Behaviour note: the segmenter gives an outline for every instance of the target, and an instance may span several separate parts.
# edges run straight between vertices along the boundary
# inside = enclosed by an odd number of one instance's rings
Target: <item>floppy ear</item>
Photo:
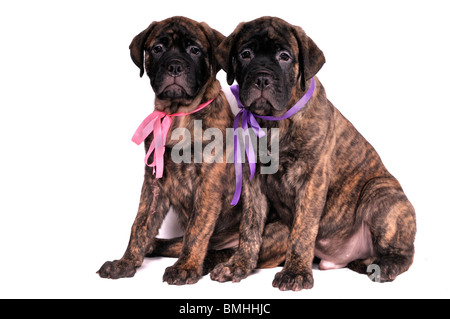
[[[237,53],[234,51],[236,50],[235,46],[238,36],[241,31],[243,27],[244,23],[240,23],[237,27],[228,37],[223,40],[216,50],[216,57],[221,67],[224,69],[227,74],[227,82],[230,86],[233,84],[235,77],[235,68],[234,57]]]
[[[293,26],[293,32],[297,40],[298,45],[299,49],[299,58],[300,70],[299,77],[301,74],[301,89],[305,92],[306,82],[314,76],[321,68],[325,62],[325,57],[323,53],[314,42],[312,39],[307,36],[303,29],[297,26]]]
[[[210,27],[207,23],[203,22],[200,25],[200,26],[208,41],[210,45],[209,54],[211,58],[211,64],[212,68],[216,75],[219,70],[220,72],[221,67],[219,63],[217,63],[217,58],[215,54],[214,53],[219,45],[225,38],[223,34],[216,30]]]
[[[132,61],[140,68],[140,77],[142,77],[144,73],[145,68],[144,67],[144,49],[143,47],[146,40],[157,24],[157,22],[155,21],[149,25],[149,27],[134,37],[129,47]]]

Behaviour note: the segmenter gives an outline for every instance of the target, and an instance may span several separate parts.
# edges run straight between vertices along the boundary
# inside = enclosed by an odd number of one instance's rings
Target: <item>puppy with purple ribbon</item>
[[[279,170],[274,174],[257,174],[251,182],[244,175],[243,189],[250,194],[264,194],[259,204],[244,209],[240,230],[240,246],[230,260],[217,266],[211,274],[211,278],[218,281],[238,281],[250,274],[256,264],[262,241],[262,235],[268,212],[274,210],[290,230],[283,270],[274,277],[273,286],[283,290],[297,290],[313,288],[312,264],[315,256],[320,259],[319,269],[330,269],[346,267],[366,275],[368,269],[376,269],[376,281],[391,281],[409,268],[413,261],[416,226],[415,212],[397,180],[387,171],[376,151],[328,99],[324,88],[316,75],[325,62],[324,54],[300,27],[292,25],[278,18],[265,17],[249,22],[240,24],[231,35],[224,40],[218,48],[218,61],[227,73],[227,79],[230,86],[236,78],[240,91],[235,91],[241,107],[242,127],[259,131],[258,127],[279,129]],[[294,107],[302,98],[305,103],[299,107]],[[256,118],[258,126],[253,123]]]

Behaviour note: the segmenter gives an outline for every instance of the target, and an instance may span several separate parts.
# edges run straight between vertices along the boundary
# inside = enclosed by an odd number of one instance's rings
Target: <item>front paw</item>
[[[171,285],[176,285],[195,284],[201,279],[202,275],[202,271],[198,269],[194,268],[190,268],[184,265],[178,265],[176,264],[172,266],[167,268],[163,277],[163,281]]]
[[[272,284],[274,288],[278,288],[283,291],[289,290],[298,291],[304,289],[310,289],[313,287],[314,283],[312,271],[306,271],[306,270],[298,272],[287,270],[283,270],[276,274]]]
[[[244,263],[240,263],[231,261],[227,261],[229,262],[218,264],[210,274],[210,279],[220,282],[227,282],[225,281],[239,282],[247,277],[252,271],[254,267],[252,267]]]
[[[112,261],[105,262],[101,268],[97,272],[101,278],[120,279],[118,278],[132,277],[135,275],[136,271],[135,263],[131,261],[127,260],[116,260],[111,262]]]

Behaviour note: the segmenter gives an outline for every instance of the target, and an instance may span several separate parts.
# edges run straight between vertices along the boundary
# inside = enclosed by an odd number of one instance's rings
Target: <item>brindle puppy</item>
[[[242,208],[240,204],[234,208],[230,204],[234,191],[234,167],[223,159],[222,163],[194,163],[194,120],[200,120],[202,125],[202,137],[205,130],[209,128],[220,129],[224,137],[226,128],[232,126],[233,115],[215,74],[220,70],[213,52],[225,37],[204,23],[199,23],[183,17],[174,17],[160,22],[154,22],[134,38],[130,46],[132,60],[140,69],[140,75],[147,73],[156,96],[155,109],[169,114],[194,111],[201,103],[214,99],[210,105],[198,112],[182,117],[174,117],[168,136],[164,159],[165,163],[163,177],[156,180],[150,167],[146,167],[138,213],[132,228],[130,240],[125,253],[121,259],[105,263],[98,272],[101,277],[114,279],[134,276],[137,268],[141,266],[146,255],[180,257],[174,265],[166,269],[163,279],[170,284],[191,284],[196,282],[219,261],[227,260],[234,250],[228,249],[210,253],[203,266],[207,250],[225,246],[237,241]],[[266,228],[267,240],[262,252],[266,246],[270,252],[263,255],[260,265],[275,266],[282,262],[286,248],[288,229],[280,223],[275,223]],[[191,133],[191,163],[175,163],[171,158],[172,149],[179,141],[170,140],[171,132],[177,128],[186,128]],[[158,240],[155,237],[171,204],[178,215],[179,220],[185,231],[184,239]],[[146,152],[154,136],[150,135],[145,142]],[[284,235],[284,240],[271,236],[271,232]],[[205,145],[210,140],[203,140]]]
[[[257,120],[262,127],[279,127],[280,161],[279,170],[276,174],[263,176],[262,190],[282,219],[291,229],[284,269],[274,277],[273,286],[283,290],[299,290],[313,287],[312,265],[314,256],[320,257],[320,270],[347,267],[365,274],[368,265],[373,264],[380,266],[380,281],[391,281],[409,268],[413,261],[416,226],[414,209],[404,193],[399,183],[387,170],[376,152],[354,127],[328,100],[324,88],[316,76],[314,95],[303,109],[287,119],[279,121]],[[249,110],[256,114],[280,117],[302,97],[311,84],[311,80],[325,62],[324,54],[302,29],[277,18],[265,17],[240,25],[219,47],[218,61],[227,72],[229,85],[236,79],[240,87],[240,99]],[[260,240],[242,242],[234,257],[228,262],[217,266],[210,276],[214,279],[221,281],[237,278],[241,279],[252,270],[252,265],[245,260],[258,254]],[[261,224],[268,209],[262,209],[259,215],[250,220],[244,214],[243,221],[252,224]],[[241,225],[241,236],[258,238],[260,234],[248,233],[256,229],[246,225]],[[259,188],[261,184],[248,182],[250,188]]]

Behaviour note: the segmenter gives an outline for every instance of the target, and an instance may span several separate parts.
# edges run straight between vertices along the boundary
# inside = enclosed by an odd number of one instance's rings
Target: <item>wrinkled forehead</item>
[[[241,30],[239,40],[238,38],[236,49],[250,48],[256,51],[268,51],[276,49],[289,49],[295,51],[297,50],[297,42],[292,32],[292,28],[287,24],[279,23],[276,21],[264,20],[260,21],[247,23]]]
[[[174,44],[185,46],[195,44],[201,47],[206,48],[208,44],[208,41],[199,24],[192,21],[181,19],[168,19],[159,23],[151,33],[147,39],[145,46],[150,47],[157,43],[162,43],[167,46]]]

